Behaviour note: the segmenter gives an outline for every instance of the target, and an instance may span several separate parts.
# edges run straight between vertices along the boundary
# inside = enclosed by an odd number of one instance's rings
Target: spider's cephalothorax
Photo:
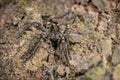
[[[34,26],[41,30],[43,32],[41,33],[39,38],[37,38],[37,41],[33,44],[35,45],[31,47],[33,48],[29,48],[27,52],[21,56],[21,60],[22,59],[25,61],[29,60],[35,53],[35,51],[39,48],[37,47],[41,44],[39,44],[42,38],[46,43],[49,42],[50,42],[55,51],[54,56],[56,57],[56,56],[60,58],[60,60],[61,58],[63,62],[69,64],[68,58],[69,52],[69,47],[68,49],[69,43],[69,42],[66,36],[65,37],[66,33],[67,28],[66,30],[67,25],[64,30],[61,30],[60,26],[61,27],[59,23],[58,25],[58,22],[52,20],[52,18],[51,20],[49,16],[42,16],[43,22],[43,26],[39,23],[35,22],[26,24],[23,30],[18,36],[18,38],[22,36],[22,35],[26,30],[32,26]],[[58,59],[58,58],[54,58],[57,59]]]

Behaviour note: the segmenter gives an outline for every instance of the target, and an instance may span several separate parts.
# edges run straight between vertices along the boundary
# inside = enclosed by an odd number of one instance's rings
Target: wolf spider
[[[41,23],[35,22],[26,24],[24,28],[23,27],[23,31],[21,31],[17,37],[18,38],[19,38],[23,35],[25,31],[29,29],[31,26],[35,26],[36,27],[40,30],[42,31],[42,32],[37,40],[34,44],[34,46],[28,48],[27,52],[20,57],[24,62],[25,62],[31,58],[33,57],[33,56],[36,52],[38,48],[39,44],[42,38],[48,45],[48,41],[49,42],[51,43],[53,48],[55,52],[54,54],[55,62],[57,62],[57,60],[61,60],[65,65],[69,65],[70,54],[69,49],[69,43],[67,29],[67,25],[64,25],[65,28],[64,30],[59,30],[61,29],[61,25],[62,25],[64,24],[58,24],[58,22],[56,21],[52,21],[54,20],[49,17],[51,16],[42,16],[43,21],[43,25],[42,27]],[[47,61],[49,61],[49,57],[48,55]],[[49,26],[48,24],[49,22]]]

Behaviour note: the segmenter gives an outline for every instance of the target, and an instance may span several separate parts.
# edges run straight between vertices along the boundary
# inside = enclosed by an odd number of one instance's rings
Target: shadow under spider
[[[23,60],[23,62],[25,62],[32,58],[36,52],[39,47],[41,40],[42,38],[46,43],[50,42],[52,46],[53,47],[55,52],[54,54],[55,62],[56,62],[60,59],[65,65],[69,65],[70,54],[69,49],[70,51],[69,47],[69,43],[67,31],[67,25],[65,25],[65,27],[64,31],[61,32],[60,29],[61,26],[57,23],[59,22],[54,21],[49,17],[51,16],[42,16],[43,22],[43,26],[39,23],[36,22],[30,23],[25,24],[25,25],[22,31],[18,34],[17,38],[20,38],[25,32],[26,31],[31,27],[34,26],[38,29],[42,31],[42,32],[37,40],[34,44],[34,45],[31,46],[31,43],[26,53],[25,53],[19,58]],[[49,57],[48,55],[48,60],[46,61],[49,61]],[[47,23],[49,22],[50,24],[48,25]]]

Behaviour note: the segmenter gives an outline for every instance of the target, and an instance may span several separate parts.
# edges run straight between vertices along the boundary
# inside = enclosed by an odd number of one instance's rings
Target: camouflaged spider
[[[53,49],[54,47],[55,53],[54,52],[55,61],[58,61],[56,60],[61,59],[64,64],[69,65],[70,54],[69,53],[69,41],[67,37],[67,26],[66,24],[64,30],[60,30],[60,24],[57,23],[59,22],[53,21],[54,20],[50,19],[50,16],[42,16],[43,22],[43,26],[39,23],[35,22],[27,24],[26,24],[23,30],[17,37],[18,38],[20,38],[24,32],[32,26],[34,26],[41,30],[42,31],[42,35],[41,33],[40,36],[36,42],[35,42],[33,47],[28,49],[28,51],[20,57],[22,60],[26,62],[28,60],[33,57],[33,56],[38,48],[41,38],[43,38],[43,39],[47,44],[47,42],[51,42]],[[47,23],[50,23],[48,26]]]

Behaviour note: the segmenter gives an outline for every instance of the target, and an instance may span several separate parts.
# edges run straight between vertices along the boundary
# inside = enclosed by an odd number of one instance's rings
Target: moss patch
[[[85,75],[86,80],[102,80],[102,78],[104,74],[104,70],[102,68],[98,67],[92,70],[87,72]]]

